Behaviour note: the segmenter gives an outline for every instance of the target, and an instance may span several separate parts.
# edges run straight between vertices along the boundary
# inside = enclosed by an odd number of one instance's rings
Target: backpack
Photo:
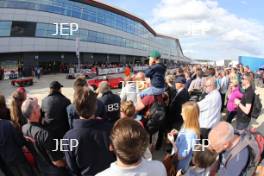
[[[166,115],[165,106],[164,102],[158,101],[157,96],[154,96],[155,100],[154,104],[151,107],[149,111],[148,118],[148,119],[145,125],[145,128],[149,133],[151,135],[157,132],[160,128],[163,123],[164,120]]]
[[[262,106],[260,98],[258,94],[254,94],[254,99],[252,112],[251,113],[251,117],[256,119],[260,116],[262,108]]]
[[[248,147],[249,151],[249,158],[246,166],[242,171],[240,175],[243,176],[253,176],[256,170],[256,168],[260,162],[263,158],[264,142],[264,135],[263,137],[260,133],[256,132],[256,129],[252,129],[248,130],[244,130],[240,132],[237,132],[241,139],[238,145],[235,146],[226,157],[226,161],[223,163],[226,168],[227,163],[232,159],[241,151],[246,147]]]

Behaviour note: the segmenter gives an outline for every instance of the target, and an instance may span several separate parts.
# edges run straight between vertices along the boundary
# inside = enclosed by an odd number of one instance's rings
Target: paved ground
[[[39,103],[41,103],[41,101],[44,97],[48,95],[49,91],[49,83],[54,80],[56,80],[65,86],[62,89],[62,93],[70,99],[72,100],[73,96],[73,88],[72,88],[74,80],[70,80],[65,78],[65,74],[57,74],[53,75],[46,75],[41,77],[40,80],[34,80],[34,85],[29,87],[25,87],[29,95],[37,97],[39,99]],[[9,80],[3,80],[5,81],[0,81],[0,93],[4,94],[7,100],[8,105],[9,103],[11,94],[16,88],[11,85]],[[257,120],[253,119],[252,118],[251,125],[252,127],[256,127],[258,131],[260,131],[264,136],[264,110],[262,110],[262,114]],[[264,106],[264,88],[259,88],[258,86],[257,91],[257,93],[260,94],[263,106]],[[153,157],[155,158],[153,159],[161,159],[163,155],[164,151],[162,148],[159,152],[155,152]],[[119,90],[115,90],[115,92],[119,92]],[[121,75],[117,75],[115,76],[119,76]]]

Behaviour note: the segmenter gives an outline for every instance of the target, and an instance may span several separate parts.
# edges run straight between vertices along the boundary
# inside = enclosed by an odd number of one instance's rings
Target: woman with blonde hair
[[[182,112],[183,124],[179,132],[175,129],[171,131],[168,135],[168,138],[170,142],[171,142],[173,147],[172,154],[175,154],[178,160],[176,168],[177,168],[177,170],[183,169],[181,170],[186,171],[192,159],[192,150],[198,142],[197,140],[200,138],[200,127],[198,117],[199,119],[199,108],[197,104],[197,103],[191,101],[184,103],[182,106]],[[177,135],[176,141],[174,141],[174,136]]]
[[[239,99],[240,100],[243,96],[243,95],[240,91],[240,86],[238,80],[235,80],[235,79],[230,82],[230,92],[227,98],[227,119],[226,121],[230,123],[231,123],[233,119],[236,115],[237,114],[237,110],[238,106],[235,103],[235,99]]]
[[[128,101],[123,101],[121,102],[120,113],[120,118],[130,118],[134,119],[135,117],[136,110],[135,109],[134,103],[130,100]]]
[[[26,100],[26,92],[19,89],[12,93],[11,97],[12,97],[10,109],[11,120],[16,128],[20,130],[23,125],[27,123],[27,121],[25,117],[23,117],[21,110],[22,103]]]

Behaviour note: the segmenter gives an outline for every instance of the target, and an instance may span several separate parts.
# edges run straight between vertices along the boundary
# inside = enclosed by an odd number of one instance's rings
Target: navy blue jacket
[[[166,66],[162,64],[158,63],[158,64],[153,65],[145,71],[145,76],[149,78],[150,78],[151,82],[151,84],[153,87],[160,88],[165,88],[165,78]]]
[[[120,115],[120,106],[121,100],[119,96],[115,94],[114,95],[111,91],[107,91],[109,92],[104,93],[102,97],[98,99],[101,100],[103,103],[105,108],[106,114],[106,119],[111,122],[114,122],[119,119]]]
[[[6,120],[0,120],[0,154],[2,159],[8,164],[21,163],[26,162],[22,151],[22,145],[23,147],[26,143],[26,142],[22,134],[18,130],[14,128],[10,121]]]
[[[109,123],[101,119],[92,119],[88,120],[82,119],[73,119],[73,129],[70,130],[65,134],[64,139],[78,139],[79,145],[71,151],[68,145],[63,145],[63,149],[68,151],[64,151],[66,161],[72,173],[78,176],[89,176],[97,174],[99,172],[104,170],[109,167],[111,162],[115,160],[113,153],[109,151],[110,138],[109,138],[112,125]]]
[[[67,112],[68,118],[70,129],[74,128],[73,127],[73,120],[75,119],[79,119],[79,116],[74,105],[75,104],[71,104],[67,106]],[[106,114],[105,109],[103,102],[97,99],[97,108],[95,114],[96,117],[100,117],[105,119],[106,118]]]

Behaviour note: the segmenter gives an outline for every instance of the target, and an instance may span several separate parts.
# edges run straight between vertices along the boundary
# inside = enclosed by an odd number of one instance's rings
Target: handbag
[[[172,155],[167,153],[164,157],[162,163],[163,161],[163,163],[165,167],[167,172],[167,176],[176,176],[177,172],[177,170],[175,166],[177,165],[177,158],[175,154]]]

